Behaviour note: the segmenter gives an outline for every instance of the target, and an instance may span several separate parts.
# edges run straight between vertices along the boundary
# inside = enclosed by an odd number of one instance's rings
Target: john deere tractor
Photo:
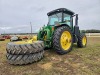
[[[80,32],[78,24],[78,14],[76,14],[73,12],[65,8],[59,8],[61,9],[57,9],[52,11],[48,13],[47,13],[49,20],[48,24],[41,29],[40,30],[38,34],[38,40],[40,40],[44,41],[45,47],[50,48],[54,48],[55,51],[60,54],[65,54],[71,51],[72,49],[73,43],[77,43],[77,46],[83,48],[81,47],[86,47],[87,42],[87,38],[86,38],[85,34]],[[76,17],[75,22],[75,26],[73,26],[73,17]]]
[[[48,24],[40,29],[38,35],[34,37],[32,37],[34,38],[28,41],[12,42],[7,44],[7,49],[6,47],[7,53],[7,58],[9,63],[12,64],[17,65],[17,64],[19,65],[26,64],[30,63],[35,62],[43,58],[44,52],[44,48],[53,48],[57,53],[61,54],[65,54],[71,51],[72,49],[73,43],[77,43],[77,46],[83,48],[81,47],[86,47],[87,42],[87,38],[86,38],[85,34],[80,32],[78,24],[78,14],[76,14],[73,12],[65,8],[59,8],[61,9],[57,9],[52,11],[48,13],[47,14],[49,19]],[[74,20],[73,18],[75,17],[75,26],[72,25],[74,25],[73,20]],[[36,39],[37,37],[37,41]]]

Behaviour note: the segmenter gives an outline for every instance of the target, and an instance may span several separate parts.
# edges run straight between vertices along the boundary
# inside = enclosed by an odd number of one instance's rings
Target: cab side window
[[[71,16],[67,14],[64,14],[64,22],[70,26],[71,24]]]

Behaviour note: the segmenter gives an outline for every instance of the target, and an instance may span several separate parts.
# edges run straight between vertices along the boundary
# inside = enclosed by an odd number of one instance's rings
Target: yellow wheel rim
[[[61,36],[60,40],[61,46],[64,50],[68,50],[70,47],[72,42],[72,38],[70,33],[68,31],[64,31]]]
[[[32,37],[33,41],[37,41],[37,36],[35,35]]]
[[[35,41],[37,41],[37,36],[33,36],[32,39],[25,41],[20,41],[14,43],[16,44],[30,44],[34,42]]]
[[[82,38],[82,42],[85,47],[87,41],[86,40],[86,36],[85,36]]]
[[[16,42],[13,43],[17,44],[27,44],[29,42],[25,41],[20,41]]]

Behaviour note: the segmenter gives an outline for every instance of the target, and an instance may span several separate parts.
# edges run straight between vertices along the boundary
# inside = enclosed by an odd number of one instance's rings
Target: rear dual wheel
[[[12,42],[8,43],[6,47],[6,51],[11,54],[30,54],[42,51],[43,49],[44,51],[44,45],[43,41],[34,41],[33,43],[29,43],[25,41],[20,41],[16,42]]]
[[[31,54],[23,54],[17,55],[19,54],[13,54],[7,53],[6,57],[9,64],[16,65],[23,65],[28,64],[39,61],[40,60],[43,58],[44,51],[42,51],[37,53]]]
[[[53,46],[57,53],[60,54],[65,54],[71,51],[72,50],[73,40],[72,34],[70,28],[66,26],[62,26],[62,27],[57,28],[54,33],[53,38]]]
[[[23,41],[19,42],[14,42],[8,43],[6,49],[7,51],[7,55],[6,56],[9,63],[15,65],[20,65],[32,63],[38,61],[43,58],[44,52],[44,45],[43,41],[35,41],[30,43]]]

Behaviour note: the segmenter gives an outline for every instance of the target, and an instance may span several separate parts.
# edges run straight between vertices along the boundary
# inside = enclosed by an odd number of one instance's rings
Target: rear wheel
[[[65,54],[71,51],[72,49],[73,40],[72,37],[73,39],[71,31],[67,26],[63,26],[58,28],[57,28],[54,33],[53,38],[53,46],[57,53],[61,54]]]
[[[84,47],[86,47],[87,43],[87,38],[85,34],[81,33],[78,37],[78,39],[77,46],[81,48]]]
[[[35,41],[31,43],[29,43],[25,41],[20,41],[18,42],[14,42],[8,43],[6,49],[8,53],[13,54],[28,54],[35,53],[41,51],[45,50],[44,49],[44,45],[43,41]]]
[[[19,54],[21,55],[17,54],[18,55],[14,54],[7,53],[7,55],[6,55],[8,63],[14,65],[23,65],[35,62],[41,60],[43,57],[44,51],[42,51],[37,53],[31,54]]]

